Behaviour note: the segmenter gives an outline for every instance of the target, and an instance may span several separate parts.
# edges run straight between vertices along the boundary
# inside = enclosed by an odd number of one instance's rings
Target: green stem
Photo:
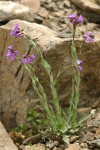
[[[73,126],[71,127],[75,127],[76,123],[77,116],[77,112],[79,100],[80,92],[80,88],[79,90],[81,80],[80,77],[80,72],[78,66],[77,60],[78,60],[76,49],[75,43],[74,40],[76,29],[76,28],[77,27],[73,26],[73,37],[71,47],[71,53],[72,61],[74,68],[74,75],[72,81],[72,92],[70,100],[70,106],[68,114],[69,115],[68,119],[68,123],[71,122],[69,123]]]
[[[32,67],[28,64],[26,65],[22,64],[22,67],[27,70],[32,81],[32,84],[34,89],[38,95],[39,97],[41,106],[43,107],[46,113],[47,118],[51,127],[53,130],[54,131],[56,132],[57,131],[54,121],[53,115],[51,111],[50,110],[49,105],[48,107],[47,97],[44,91],[44,89],[42,85],[40,83],[38,79],[35,74],[33,67]],[[21,59],[19,58],[16,59],[20,62],[21,62]]]
[[[56,112],[56,118],[58,121],[60,125],[62,122],[62,120],[61,117],[62,119],[61,114],[61,109],[59,104],[59,100],[57,95],[57,91],[55,87],[55,84],[53,83],[55,83],[53,75],[51,72],[51,68],[47,61],[45,60],[40,50],[41,49],[38,49],[35,43],[31,40],[28,41],[33,45],[33,46],[38,54],[40,55],[41,59],[41,63],[44,68],[50,79],[50,83],[51,93],[53,97],[53,102]]]

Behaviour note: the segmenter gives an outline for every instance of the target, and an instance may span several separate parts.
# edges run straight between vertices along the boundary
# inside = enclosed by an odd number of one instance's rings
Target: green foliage
[[[36,131],[41,128],[47,124],[47,120],[45,118],[44,114],[42,114],[32,109],[31,108],[28,112],[27,119],[28,117],[28,122],[30,123],[31,127],[33,127]]]
[[[13,131],[20,132],[21,133],[25,132],[28,128],[28,126],[24,125],[19,125],[19,126],[13,129]]]

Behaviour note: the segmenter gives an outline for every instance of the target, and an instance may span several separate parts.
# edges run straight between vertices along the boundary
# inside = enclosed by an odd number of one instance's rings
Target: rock
[[[29,146],[27,144],[23,150],[34,150],[32,149],[40,150],[44,150],[45,149],[45,145],[38,143],[40,144],[36,144],[32,146]],[[48,149],[47,148],[47,150],[48,150]]]
[[[40,7],[40,0],[20,0],[20,3],[24,5],[29,7],[33,13],[35,13],[39,11]]]
[[[47,18],[49,13],[45,8],[41,7],[38,13],[38,15],[39,15],[44,18]]]
[[[100,128],[99,126],[96,130],[95,138],[98,139],[100,139]]]
[[[87,25],[84,25],[80,26],[77,28],[80,32],[85,33],[86,31],[90,31],[97,30],[100,31],[99,26],[94,23],[87,23]],[[96,29],[96,28],[97,28],[98,29]],[[78,32],[78,31],[77,30],[77,32]]]
[[[60,32],[58,32],[56,36],[61,38],[65,38],[72,37],[71,33],[67,30],[65,30],[67,29],[63,30]]]
[[[83,150],[89,150],[91,149],[85,148],[80,149]]]
[[[59,142],[57,141],[52,141],[54,142],[49,142],[45,145],[50,149],[53,149],[54,147],[59,145]]]
[[[33,12],[32,14],[29,8],[29,7],[21,5],[21,4],[15,2],[9,1],[0,1],[0,22],[4,21],[8,21],[14,19],[20,19],[29,21],[33,21],[34,20],[33,17]]]
[[[87,2],[83,1],[85,0],[81,0],[75,1],[77,0],[71,0],[72,2],[83,10],[87,11],[88,12],[94,12],[98,14],[100,14],[100,5],[97,4],[95,0],[87,0]]]
[[[83,150],[83,148],[88,148],[88,147],[87,143],[81,143],[80,146]]]
[[[43,18],[40,16],[36,14],[34,14],[34,21],[39,24],[41,24],[43,22]]]
[[[60,10],[55,12],[52,14],[52,15],[56,17],[62,17],[64,15],[64,11]]]
[[[56,147],[54,147],[53,150],[60,150]]]
[[[93,141],[95,137],[94,133],[88,132],[84,135],[84,136],[82,140],[82,142]]]
[[[14,144],[12,140],[6,131],[4,127],[0,121],[0,150],[18,150],[16,146]]]
[[[64,2],[62,1],[63,2],[58,1],[57,3],[58,9],[63,10],[64,8]]]
[[[84,0],[80,0],[76,1],[77,0],[71,0],[71,2],[72,2],[81,9],[83,10],[84,17],[85,15],[87,17],[89,21],[94,22],[98,22],[99,24],[100,20],[100,5],[94,0],[88,0],[85,2]]]
[[[70,138],[70,142],[73,143],[80,138],[78,137],[80,136],[75,135]]]
[[[92,145],[92,149],[93,147],[97,148],[100,148],[100,139],[95,139],[97,140],[94,140],[88,144]]]
[[[43,20],[43,25],[48,27],[51,28],[50,20],[46,18],[46,19]]]
[[[80,145],[79,147],[79,143],[74,143],[76,144],[71,144],[68,146],[69,147],[64,150],[81,150]]]
[[[64,4],[65,8],[70,8],[71,6],[71,2],[69,0],[65,1],[67,0],[64,0]]]
[[[72,69],[66,70],[66,65],[69,66],[71,61],[70,58],[70,51],[71,37],[65,38],[60,38],[56,36],[58,33],[42,25],[39,25],[35,23],[31,23],[24,21],[18,20],[14,20],[9,22],[9,23],[5,25],[0,27],[0,39],[2,40],[0,46],[0,55],[3,57],[0,57],[0,100],[1,107],[0,110],[0,116],[2,121],[8,130],[9,129],[21,124],[25,124],[27,121],[27,111],[30,107],[41,110],[39,106],[39,101],[38,97],[33,88],[31,84],[30,78],[26,71],[23,70],[18,62],[9,62],[5,57],[9,44],[13,43],[15,49],[19,50],[19,54],[23,54],[29,47],[24,37],[20,38],[15,38],[11,36],[9,31],[12,30],[15,23],[19,24],[20,28],[24,30],[25,34],[30,35],[32,39],[35,39],[36,43],[43,53],[44,56],[51,66],[55,77],[59,70],[64,71],[59,78],[57,86],[58,94],[62,107],[65,108],[67,106],[71,92]],[[80,52],[80,42],[84,43],[83,44],[82,52],[81,57],[83,60],[83,72],[81,73],[82,81],[81,92],[80,103],[85,106],[88,104],[90,107],[96,101],[100,100],[99,94],[100,90],[100,83],[99,85],[100,79],[99,73],[100,63],[100,36],[98,32],[94,31],[94,35],[96,33],[95,39],[94,43],[89,44],[84,42],[77,38],[76,40],[77,44],[77,51]],[[47,94],[49,100],[52,101],[52,98],[50,94],[50,90],[47,76],[40,64],[39,57],[34,51],[30,51],[36,55],[35,66],[33,65],[36,69],[36,73],[41,83],[44,87]]]
[[[100,0],[96,0],[98,4],[100,4]]]
[[[56,4],[53,2],[47,5],[45,5],[45,8],[50,11],[54,11],[55,9]]]
[[[99,111],[96,115],[96,117],[94,119],[87,121],[87,126],[90,127],[97,127],[97,129],[100,125],[100,113]]]
[[[10,1],[17,2],[21,0],[0,0],[1,1]]]

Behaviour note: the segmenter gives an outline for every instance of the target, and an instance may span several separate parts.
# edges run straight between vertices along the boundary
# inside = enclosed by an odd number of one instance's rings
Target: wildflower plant
[[[8,58],[12,61],[14,61],[16,58],[22,64],[23,68],[27,70],[31,79],[34,90],[35,90],[39,97],[41,106],[45,112],[47,117],[48,125],[50,125],[49,130],[52,133],[63,136],[67,134],[67,132],[71,131],[74,132],[78,125],[77,118],[77,112],[79,100],[80,92],[80,83],[81,81],[80,74],[82,71],[83,70],[82,65],[83,61],[78,58],[75,42],[75,38],[76,30],[77,26],[82,24],[83,22],[83,17],[80,15],[79,17],[77,14],[73,14],[68,17],[68,18],[70,22],[71,22],[73,27],[72,31],[72,35],[71,52],[70,50],[72,61],[73,70],[72,87],[72,91],[71,96],[69,101],[70,103],[70,105],[67,112],[63,112],[60,106],[59,101],[59,100],[56,88],[56,82],[57,82],[53,75],[53,72],[51,71],[51,67],[44,57],[43,56],[41,50],[39,49],[38,48],[34,41],[28,36],[23,33],[20,29],[18,25],[19,24],[15,24],[14,28],[11,32],[11,35],[19,38],[23,36],[24,36],[33,47],[36,52],[40,57],[40,61],[45,71],[49,77],[50,86],[51,90],[53,104],[54,106],[54,111],[53,108],[48,103],[48,99],[43,86],[42,85],[39,80],[35,73],[35,71],[31,64],[32,64],[35,58],[35,56],[33,53],[32,55],[24,54],[21,56],[18,55],[18,51],[14,50],[12,45],[9,46],[6,54],[6,58]],[[91,32],[89,33],[85,33],[84,36],[86,42],[93,42],[93,33]],[[57,77],[61,74],[59,73],[58,72]]]
[[[76,32],[76,27],[81,24],[83,23],[83,17],[80,15],[79,17],[77,14],[73,14],[68,17],[68,18],[70,22],[71,22],[73,27],[72,32],[72,36],[71,51],[72,64],[74,69],[74,74],[72,80],[72,93],[70,99],[70,106],[68,112],[68,122],[72,128],[75,128],[77,124],[77,109],[79,100],[80,92],[80,84],[81,80],[80,75],[80,71],[82,71],[82,65],[81,67],[82,61],[83,60],[79,60],[77,54],[75,43],[75,40],[74,40]]]

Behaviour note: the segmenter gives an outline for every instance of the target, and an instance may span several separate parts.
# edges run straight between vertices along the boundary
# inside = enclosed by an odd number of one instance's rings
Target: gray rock
[[[91,145],[94,147],[100,148],[100,139],[95,139],[97,140],[93,140],[90,144]]]

